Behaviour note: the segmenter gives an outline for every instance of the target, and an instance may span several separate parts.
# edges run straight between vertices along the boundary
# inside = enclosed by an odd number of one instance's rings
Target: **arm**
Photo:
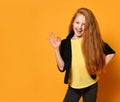
[[[64,66],[64,62],[61,56],[60,51],[61,40],[60,37],[56,37],[52,34],[51,33],[49,38],[52,45],[54,49],[56,60],[58,67],[60,71],[63,71]]]
[[[63,71],[64,66],[64,62],[60,54],[60,51],[59,50],[55,50],[56,61],[59,69],[61,70],[59,71]]]
[[[111,54],[106,55],[105,60],[105,65],[106,65],[112,60],[115,55],[115,53]]]
[[[104,43],[104,54],[106,55],[105,60],[105,66],[112,60],[115,55],[115,51],[106,43]]]

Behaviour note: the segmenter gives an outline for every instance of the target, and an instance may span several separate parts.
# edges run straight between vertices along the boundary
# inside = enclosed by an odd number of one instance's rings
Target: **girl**
[[[103,69],[111,60],[114,56],[115,55],[115,51],[106,43],[102,40],[100,33],[98,24],[96,19],[93,13],[89,9],[85,8],[79,8],[73,17],[69,28],[69,33],[66,39],[61,40],[60,37],[55,37],[52,33],[50,36],[50,41],[54,49],[56,58],[57,65],[59,70],[62,72],[66,71],[64,81],[64,83],[68,84],[68,86],[69,86],[65,97],[63,101],[64,102],[79,102],[79,101],[82,95],[83,99],[83,102],[96,102],[97,92],[98,85],[97,83],[99,78],[99,74],[101,73]]]

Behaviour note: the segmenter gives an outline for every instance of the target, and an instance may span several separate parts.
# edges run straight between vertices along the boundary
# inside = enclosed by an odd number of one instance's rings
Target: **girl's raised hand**
[[[61,38],[59,36],[55,37],[55,36],[52,32],[49,36],[49,39],[51,43],[54,48],[55,49],[59,49],[61,42]]]

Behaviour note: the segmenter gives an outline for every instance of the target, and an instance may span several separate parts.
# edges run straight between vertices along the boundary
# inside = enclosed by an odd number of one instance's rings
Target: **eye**
[[[85,23],[82,23],[82,26],[85,26]]]
[[[79,21],[76,21],[76,24],[79,24]]]

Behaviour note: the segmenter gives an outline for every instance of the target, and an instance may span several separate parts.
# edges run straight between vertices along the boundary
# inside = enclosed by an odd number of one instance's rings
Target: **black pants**
[[[97,94],[98,84],[96,83],[86,88],[80,89],[76,89],[70,87],[70,85],[67,91],[66,95],[63,102],[79,102],[79,101],[82,95],[83,99],[83,102],[96,102]]]

